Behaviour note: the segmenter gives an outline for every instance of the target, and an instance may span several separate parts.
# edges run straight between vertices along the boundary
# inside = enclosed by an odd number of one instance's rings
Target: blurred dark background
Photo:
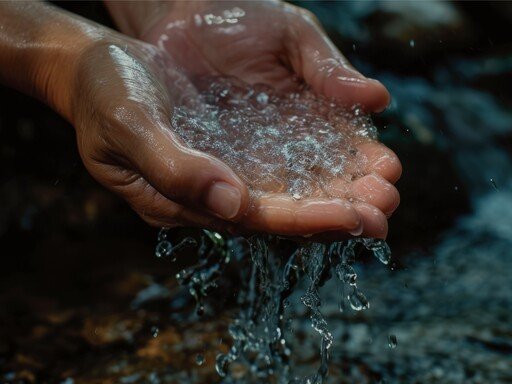
[[[156,233],[139,219],[125,203],[98,185],[87,173],[77,153],[73,128],[43,104],[5,87],[0,87],[0,362],[0,372],[6,381],[57,382],[84,370],[96,359],[119,359],[128,362],[140,351],[130,338],[146,340],[156,320],[149,321],[138,312],[130,311],[130,302],[137,293],[157,281],[168,281],[171,277],[169,267],[153,257]],[[512,201],[508,200],[512,167],[512,71],[512,2],[410,2],[406,1],[324,2],[296,2],[313,11],[320,19],[331,37],[353,64],[368,76],[381,80],[390,90],[394,100],[389,110],[374,119],[381,130],[381,139],[399,155],[404,167],[403,177],[398,185],[402,198],[401,206],[390,222],[389,242],[398,268],[406,268],[410,257],[432,259],[449,232],[470,231],[459,223],[474,213],[485,199],[501,198],[491,216],[476,217],[471,228],[481,225],[487,232],[479,237],[487,250],[495,245],[491,223],[510,216]],[[59,6],[112,27],[111,21],[101,2],[53,2]],[[118,373],[96,373],[97,382],[117,382]],[[115,324],[125,321],[123,330],[107,328],[113,312],[118,317]],[[498,229],[512,235],[512,221],[502,221]],[[506,338],[497,348],[512,352],[512,341]],[[477,236],[471,232],[464,232],[465,238]],[[103,335],[98,329],[107,329]]]

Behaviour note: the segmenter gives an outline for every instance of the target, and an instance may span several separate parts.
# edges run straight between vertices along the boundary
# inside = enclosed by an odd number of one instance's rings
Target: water
[[[269,86],[260,84],[250,86],[234,78],[222,77],[206,77],[195,80],[198,94],[182,96],[181,104],[174,109],[172,121],[173,129],[190,147],[216,156],[236,171],[255,196],[265,192],[286,192],[296,199],[314,196],[328,196],[329,182],[337,177],[349,181],[362,175],[359,170],[363,168],[365,158],[358,153],[356,145],[376,139],[377,131],[369,116],[362,113],[359,107],[342,108],[333,101],[317,96],[303,85],[297,92],[279,93]]]
[[[198,354],[197,356],[196,354],[196,364],[199,366],[203,365],[205,363],[205,359],[203,355],[202,354]]]
[[[396,335],[392,334],[391,333],[388,337],[388,344],[389,348],[393,349],[397,347],[398,343]]]
[[[206,296],[219,285],[219,280],[227,277],[222,274],[232,260],[237,262],[237,272],[242,283],[237,290],[229,293],[236,296],[238,311],[228,328],[232,343],[227,354],[217,354],[215,368],[224,383],[234,383],[243,378],[245,384],[264,379],[271,379],[278,383],[322,383],[328,372],[329,350],[333,343],[333,336],[321,311],[322,303],[320,288],[335,275],[348,296],[339,298],[342,304],[347,301],[353,310],[360,311],[369,308],[369,302],[356,285],[357,275],[353,267],[357,248],[363,246],[372,252],[375,257],[385,264],[389,262],[390,250],[383,240],[356,239],[328,244],[312,243],[299,245],[274,236],[253,236],[249,238],[224,237],[217,233],[205,230],[199,242],[198,252],[199,260],[197,264],[182,271],[176,276],[180,284],[186,287],[197,302],[197,308],[204,308]],[[288,346],[286,326],[290,317],[288,297],[300,290],[300,300],[308,310],[311,327],[320,335],[320,365],[316,373],[303,378],[297,377],[294,371],[293,352]],[[291,243],[292,249],[288,254],[282,250],[291,246],[285,242]],[[159,235],[160,242],[168,242],[167,237]],[[199,354],[196,361],[200,366],[202,361]]]
[[[235,293],[240,310],[229,327],[232,344],[228,353],[217,355],[215,368],[226,384],[240,379],[240,366],[245,368],[243,375],[245,382],[272,378],[278,383],[321,383],[328,373],[329,350],[333,343],[333,336],[321,312],[320,288],[334,275],[340,281],[346,296],[340,296],[340,309],[348,302],[353,310],[359,311],[369,308],[369,302],[356,285],[357,276],[352,266],[355,261],[355,247],[360,242],[383,263],[388,264],[391,252],[385,241],[368,239],[352,240],[327,244],[314,243],[296,246],[289,254],[280,249],[279,239],[271,236],[254,236],[246,239],[226,238],[217,233],[204,231],[198,251],[199,263],[176,274],[177,281],[187,288],[197,302],[196,314],[203,317],[205,310],[204,298],[216,287],[231,258],[236,258],[241,267],[239,273],[244,284]],[[216,156],[236,171],[249,187],[253,197],[268,192],[286,192],[295,199],[314,196],[329,196],[329,183],[336,178],[350,181],[359,176],[365,159],[358,155],[357,145],[376,139],[377,131],[370,118],[356,106],[348,109],[339,107],[334,101],[314,94],[305,86],[293,93],[279,93],[267,85],[248,85],[234,78],[218,77],[196,78],[197,94],[183,96],[180,104],[174,109],[172,123],[175,132],[191,147]],[[312,328],[320,335],[320,366],[315,374],[302,379],[297,377],[291,369],[292,352],[287,346],[284,328],[286,318],[285,299],[303,282],[307,285],[299,300],[307,308]],[[177,249],[167,239],[166,230],[161,230],[156,250],[156,257],[167,256]],[[243,258],[250,258],[251,263],[244,263]],[[235,375],[232,367],[238,367]]]

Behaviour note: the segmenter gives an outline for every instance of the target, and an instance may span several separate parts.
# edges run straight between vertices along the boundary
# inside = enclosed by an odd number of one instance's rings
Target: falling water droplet
[[[228,359],[226,355],[220,354],[218,355],[217,355],[215,368],[219,376],[224,377],[226,377],[228,372]]]
[[[156,338],[158,336],[159,332],[159,328],[155,326],[154,325],[151,329],[151,333],[153,338]]]
[[[490,181],[493,187],[496,191],[499,191],[499,187],[498,189],[495,179],[491,178],[490,177]]]
[[[205,362],[205,358],[202,354],[198,354],[196,357],[196,364],[199,366],[203,365]]]
[[[384,264],[388,264],[391,259],[391,251],[388,245],[384,240],[378,239],[362,239],[363,243],[366,248],[371,251],[376,258]]]
[[[354,286],[354,290],[352,292],[348,297],[351,308],[357,311],[362,311],[360,310],[368,309],[370,305],[368,300],[367,299],[364,294],[355,287]]]
[[[410,47],[413,48],[415,47],[415,41],[411,39],[409,43]]]
[[[393,349],[397,347],[397,339],[396,335],[392,334],[391,333],[388,337],[388,344],[389,348]]]

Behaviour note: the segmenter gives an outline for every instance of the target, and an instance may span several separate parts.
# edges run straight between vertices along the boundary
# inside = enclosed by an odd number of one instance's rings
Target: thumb
[[[135,134],[130,139],[125,141],[124,153],[143,178],[157,191],[168,199],[197,211],[206,211],[224,220],[236,221],[246,212],[249,202],[249,194],[246,186],[232,170],[220,160],[207,154],[196,151],[182,145],[176,135],[172,132],[170,127],[163,122],[149,118],[145,114],[132,111],[130,119],[131,124],[137,121],[136,125],[144,128],[143,134]]]
[[[390,95],[386,88],[378,81],[364,76],[354,68],[350,64],[328,37],[313,14],[303,9],[294,7],[290,23],[288,43],[288,51],[293,69],[299,75],[317,92],[326,96],[335,98],[345,105],[359,105],[368,112],[379,112],[385,109],[390,101]]]

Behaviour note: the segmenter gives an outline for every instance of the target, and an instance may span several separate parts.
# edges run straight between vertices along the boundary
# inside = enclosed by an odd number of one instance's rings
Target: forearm
[[[139,38],[158,21],[161,16],[171,11],[176,2],[167,0],[133,1],[110,1],[106,0],[105,4],[114,21],[118,27],[120,31],[133,37]]]
[[[0,2],[0,82],[40,99],[69,119],[70,104],[70,91],[73,78],[73,68],[77,55],[94,41],[102,38],[102,33],[100,29],[80,18],[75,17],[50,5],[38,2]]]

